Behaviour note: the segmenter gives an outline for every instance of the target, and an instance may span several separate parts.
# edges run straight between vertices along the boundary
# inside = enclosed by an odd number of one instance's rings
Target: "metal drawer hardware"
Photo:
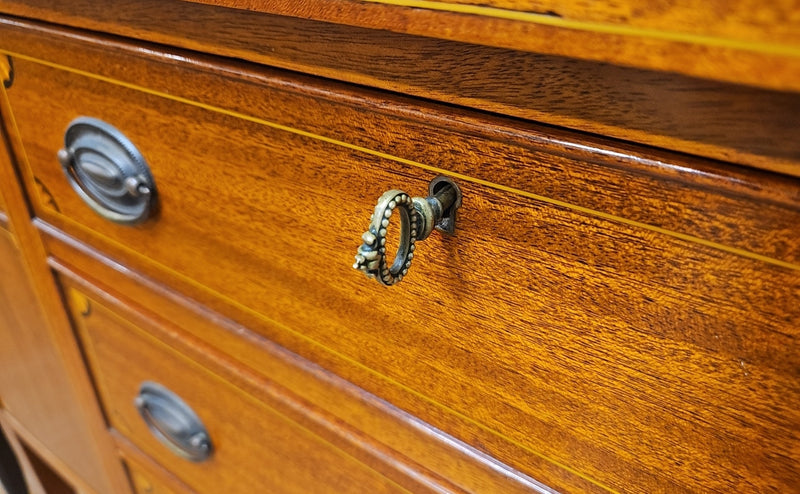
[[[193,410],[174,393],[157,383],[146,381],[140,387],[139,395],[135,398],[134,403],[145,422],[155,437],[177,455],[194,462],[201,462],[209,458],[213,450],[211,440],[205,427]]]
[[[136,224],[145,220],[154,212],[156,201],[156,193],[155,184],[146,161],[134,145],[118,130],[106,122],[91,117],[79,117],[71,122],[64,135],[65,147],[58,152],[58,158],[73,189],[93,210],[108,220],[123,224]]]
[[[456,210],[461,206],[461,193],[459,187],[449,178],[440,176],[430,182],[428,198],[416,197],[412,198],[406,193],[400,190],[389,190],[380,197],[373,213],[369,229],[362,236],[363,243],[358,249],[353,268],[360,270],[383,285],[390,286],[401,281],[408,271],[414,256],[415,242],[426,239],[435,228],[449,234],[455,233]],[[395,257],[390,266],[386,256],[386,244],[387,228],[395,211],[399,212],[400,222],[400,238]]]

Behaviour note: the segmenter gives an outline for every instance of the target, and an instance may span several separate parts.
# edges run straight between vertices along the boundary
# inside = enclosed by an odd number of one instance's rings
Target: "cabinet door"
[[[40,445],[47,449],[49,453],[62,460],[66,467],[99,492],[106,492],[107,483],[99,466],[98,455],[65,372],[63,361],[49,335],[44,318],[24,269],[21,254],[12,235],[0,228],[0,400],[7,413]]]

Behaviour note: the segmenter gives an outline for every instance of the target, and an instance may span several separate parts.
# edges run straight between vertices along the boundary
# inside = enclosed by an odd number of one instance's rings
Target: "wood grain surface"
[[[589,0],[434,0],[444,8],[455,5],[472,5],[549,15],[577,21],[625,26],[662,31],[711,35],[731,39],[746,39],[756,41],[771,41],[797,45],[800,40],[797,15],[800,4],[793,0],[770,1],[757,3],[747,0],[670,0],[645,4],[634,0],[623,0],[612,2],[596,2]],[[226,4],[249,3],[253,5],[269,3],[262,0],[215,0],[214,3]],[[386,4],[392,4],[394,0],[387,0]],[[380,4],[383,0],[373,0]]]
[[[55,456],[62,459],[65,467],[88,479],[95,479],[98,465],[89,434],[81,416],[63,369],[64,365],[53,343],[49,338],[39,304],[29,283],[15,239],[0,229],[0,339],[0,360],[2,367],[0,374],[0,393],[6,413],[10,414]]]
[[[50,162],[69,120],[83,114],[100,114],[118,106],[134,108],[145,92],[153,93],[146,102],[167,116],[161,105],[174,105],[176,115],[184,110],[175,100],[212,111],[208,113],[189,108],[199,120],[232,116],[302,135],[308,134],[381,157],[390,156],[423,168],[461,175],[539,198],[646,226],[770,258],[780,262],[797,263],[800,259],[794,226],[799,222],[800,182],[683,156],[481,115],[279,72],[232,64],[209,65],[207,60],[184,54],[145,57],[129,45],[129,57],[122,51],[75,43],[77,68],[70,74],[47,67],[50,62],[17,60],[27,70],[22,83],[9,93],[19,114],[19,125],[29,125],[28,134],[41,140],[37,118],[49,122],[46,150],[39,143],[32,152],[39,151],[42,162]],[[30,192],[57,211],[48,183],[60,179],[60,172],[48,166],[53,178],[38,177]],[[110,67],[99,74],[84,73],[83,67]],[[194,63],[175,67],[175,57]],[[232,91],[214,91],[221,86],[237,88]],[[49,95],[68,93],[52,102]],[[129,86],[139,91],[127,91],[118,86]],[[180,158],[179,143],[172,151]],[[368,108],[371,113],[369,120],[363,117]],[[109,63],[112,57],[125,63]],[[141,139],[154,140],[151,133]]]
[[[73,315],[84,343],[111,426],[198,493],[249,493],[259,490],[280,493],[339,493],[434,492],[421,486],[406,488],[379,474],[259,400],[243,392],[230,380],[182,355],[97,302],[72,289],[67,289]],[[132,403],[144,381],[156,381],[182,398],[197,414],[207,429],[214,447],[213,455],[203,463],[192,463],[178,457],[154,438]]]
[[[109,32],[247,60],[494,112],[711,158],[798,175],[800,171],[800,145],[793,132],[800,122],[800,95],[760,90],[660,72],[652,72],[567,58],[507,50],[331,24],[194,5],[183,2],[107,2],[107,8],[98,9],[96,1],[70,2],[70,11],[44,18]],[[30,54],[53,62],[120,77],[125,69],[117,64],[105,64],[93,56],[94,50],[78,42],[80,34],[65,34],[40,26],[4,19],[0,25],[4,39],[0,48]],[[161,48],[128,46],[128,50],[145,56]],[[149,86],[149,75],[138,74],[130,82]],[[102,39],[109,47],[122,48],[112,40]]]
[[[241,325],[191,301],[172,290],[125,268],[91,248],[36,220],[43,232],[51,254],[51,266],[69,281],[70,285],[115,309],[129,321],[144,326],[156,321],[162,330],[159,336],[162,341],[202,364],[218,366],[221,360],[225,369],[238,369],[232,379],[245,389],[267,401],[283,414],[392,479],[402,471],[439,491],[517,494],[550,491],[539,483],[483,454],[316,365],[257,335]],[[594,485],[569,472],[522,451],[520,457],[542,474],[536,475],[581,492],[600,492]],[[256,384],[244,385],[240,379],[249,372],[257,373]]]
[[[237,320],[524,472],[532,472],[520,448],[612,492],[785,491],[797,485],[798,354],[796,345],[800,280],[796,264],[717,243],[717,234],[744,219],[756,221],[776,205],[775,218],[793,214],[796,182],[745,172],[746,181],[724,179],[723,168],[710,176],[690,160],[651,166],[624,148],[608,149],[594,142],[580,155],[562,134],[507,129],[499,122],[452,112],[425,105],[404,107],[404,99],[356,101],[331,113],[324,99],[338,100],[335,92],[286,112],[292,87],[273,95],[260,83],[261,96],[235,103],[259,111],[259,118],[192,104],[20,60],[17,88],[9,93],[31,171],[52,193],[60,212],[38,204],[37,212],[52,224]],[[152,166],[162,200],[161,216],[137,229],[111,225],[92,213],[70,192],[54,159],[66,123],[81,113],[103,118],[122,129],[140,148]],[[384,190],[398,186],[419,194],[439,169],[455,174],[463,188],[465,200],[456,237],[434,237],[421,246],[410,276],[388,292],[350,270],[351,257],[375,200]],[[642,213],[644,221],[597,213],[616,186],[622,194],[636,194],[637,181],[602,176],[603,167],[637,175],[644,169],[692,194],[705,193],[705,213],[687,224],[708,220],[707,234],[687,237],[652,225],[687,204],[642,187],[658,205]],[[563,181],[576,196],[597,189],[592,210],[531,192],[531,169]],[[290,118],[315,122],[314,133],[262,120],[274,105]],[[437,123],[420,139],[401,118],[381,120],[396,113],[418,113],[417,121]],[[786,229],[781,241],[783,252],[796,252],[798,238]],[[248,90],[227,80],[225,96],[235,101]],[[520,141],[537,150],[527,156],[507,147]],[[505,142],[492,166],[494,141]],[[581,168],[588,162],[599,164],[594,175]],[[482,135],[487,125],[504,140]],[[221,94],[204,83],[193,90]],[[149,80],[158,85],[157,68]],[[717,208],[714,201],[732,200]]]
[[[123,456],[134,490],[138,494],[193,494],[193,491],[168,472],[149,459],[122,436],[115,434]]]
[[[502,0],[485,2],[481,0],[450,1],[402,0],[333,1],[191,0],[198,3],[288,15],[419,35],[590,59],[775,87],[797,89],[796,67],[800,40],[798,33],[800,4],[793,0],[755,2],[748,0],[724,1],[678,0],[646,3],[630,1],[607,2],[539,0],[529,1]],[[760,67],[769,69],[760,79],[753,71]]]
[[[6,419],[31,448],[75,488],[86,494],[111,492],[123,494],[130,491],[118,460],[108,454],[111,443],[109,438],[104,439],[105,427],[61,301],[46,263],[42,242],[30,221],[31,215],[10,154],[10,144],[20,142],[0,131],[0,193],[5,199],[13,236],[0,229],[2,246],[0,288],[3,305],[0,325],[3,372],[0,376],[0,391],[4,405],[9,408]],[[4,90],[0,87],[0,115],[4,118],[10,115]]]
[[[585,28],[590,29],[598,24],[621,27],[620,32],[626,27],[647,30],[655,37],[660,31],[663,36],[680,33],[743,40],[782,43],[789,45],[800,45],[800,36],[797,16],[800,4],[793,0],[781,0],[754,3],[748,0],[713,0],[700,2],[696,0],[670,0],[647,4],[631,0],[624,0],[613,2],[595,2],[588,0],[439,0],[427,1],[401,0],[363,0],[371,3],[382,4],[386,13],[398,6],[414,6],[447,12],[458,12],[489,17],[504,14],[484,7],[507,10],[506,17],[513,18],[515,12],[553,17],[575,22],[575,28],[580,29],[580,23],[586,23]],[[188,0],[196,2],[257,11],[277,12],[288,7],[279,2],[260,0]],[[306,0],[307,8],[316,7],[319,17],[330,15],[325,8],[333,4],[339,8],[353,2],[341,1],[322,1]],[[349,21],[355,25],[364,20],[357,18]],[[462,4],[479,7],[474,9],[465,9]],[[405,29],[401,26],[386,26],[390,29]],[[525,16],[517,16],[517,20],[530,19]]]

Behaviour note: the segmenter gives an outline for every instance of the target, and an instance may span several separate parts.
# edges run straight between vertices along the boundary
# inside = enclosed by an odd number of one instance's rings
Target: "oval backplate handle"
[[[71,122],[65,133],[64,140],[65,147],[58,152],[58,159],[71,186],[84,202],[98,214],[111,221],[123,224],[137,224],[151,217],[157,204],[155,184],[148,165],[142,155],[129,139],[113,126],[101,120],[88,117],[79,117]]]
[[[214,450],[207,430],[195,412],[173,392],[158,383],[147,381],[142,383],[134,404],[153,435],[174,453],[179,456],[194,462],[201,462],[209,458]]]

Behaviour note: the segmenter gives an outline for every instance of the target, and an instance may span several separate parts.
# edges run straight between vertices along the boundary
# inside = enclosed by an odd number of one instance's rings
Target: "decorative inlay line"
[[[269,127],[356,151],[417,168],[510,193],[613,222],[647,230],[736,255],[793,270],[800,271],[800,265],[784,261],[735,247],[704,239],[696,236],[670,230],[664,228],[551,198],[512,187],[506,186],[411,160],[300,129],[259,118],[239,112],[218,107],[101,75],[16,53],[0,50],[0,52],[35,63],[141,92]]]
[[[509,20],[595,33],[655,39],[697,45],[734,49],[781,56],[800,57],[800,46],[795,46],[765,42],[730,39],[698,34],[667,31],[631,26],[570,19],[551,15],[476,5],[460,4],[429,0],[360,0],[365,2],[480,16]]]
[[[520,442],[487,425],[400,382],[335,349],[331,348],[307,335],[244,304],[188,276],[144,255],[128,246],[88,227],[66,215],[58,214],[60,220],[89,235],[97,238],[157,269],[228,304],[232,307],[251,316],[327,353],[418,398],[515,446],[582,479],[607,491],[611,494],[622,494],[591,477]],[[89,256],[98,256],[93,252],[89,252],[71,239],[66,240],[58,228],[40,219],[35,219],[34,223],[37,227],[63,243],[69,243],[71,247],[79,249]],[[57,264],[65,266],[70,265],[59,258],[53,258]]]
[[[418,168],[438,174],[442,174],[465,181],[511,193],[602,219],[644,229],[733,254],[790,269],[800,271],[800,265],[791,263],[742,249],[656,226],[552,198],[462,174],[353,144],[318,134],[252,116],[239,112],[222,108],[104,76],[19,54],[8,52],[4,52],[12,56],[54,68],[178,102],[291,133]]]
[[[376,473],[406,493],[413,494],[407,488],[401,485],[378,470],[360,460],[329,440],[305,425],[298,422],[282,411],[264,400],[253,396],[212,369],[208,368],[206,364],[191,357],[174,347],[166,344],[149,330],[144,329],[118,314],[114,310],[110,310],[102,302],[76,288],[69,287],[70,295],[76,294],[76,310],[82,311],[85,305],[90,307],[89,312],[79,314],[85,318],[90,315],[92,304],[105,308],[106,315],[128,330],[138,338],[147,338],[147,343],[157,347],[163,351],[192,364],[201,366],[204,370],[229,386],[244,394],[237,395],[248,400],[255,401],[285,422],[311,436],[315,439],[331,447],[338,456],[349,461],[354,461],[365,469]],[[88,336],[90,332],[87,321],[82,321],[83,333]],[[118,302],[117,298],[112,295],[114,299]]]

